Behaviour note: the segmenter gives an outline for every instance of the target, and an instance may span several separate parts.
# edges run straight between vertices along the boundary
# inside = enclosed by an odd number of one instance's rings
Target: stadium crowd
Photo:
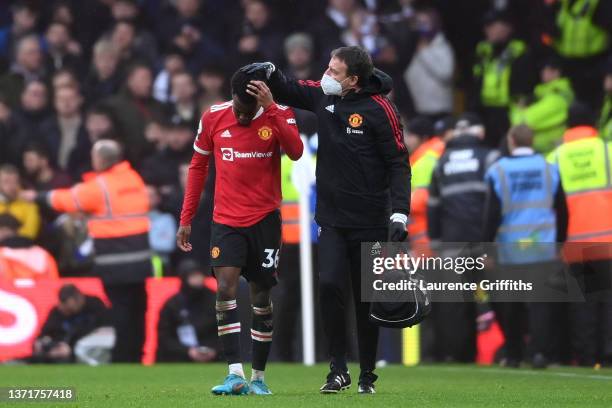
[[[500,220],[484,207],[486,188],[438,213],[430,204],[446,181],[432,174],[445,149],[459,146],[456,135],[472,134],[481,151],[483,167],[493,163],[492,151],[508,157],[517,147],[529,147],[546,156],[563,143],[565,130],[580,127],[596,128],[600,138],[612,142],[612,2],[601,0],[316,0],[54,0],[10,1],[0,3],[0,215],[0,279],[92,276],[91,227],[89,233],[81,211],[70,211],[59,202],[41,203],[39,193],[68,188],[97,169],[92,156],[118,166],[113,145],[95,143],[112,139],[124,154],[125,163],[143,179],[148,194],[149,244],[154,276],[182,276],[185,297],[207,305],[210,315],[198,317],[198,333],[188,333],[190,347],[173,338],[182,310],[179,299],[172,300],[163,311],[159,330],[165,350],[158,352],[162,360],[208,361],[215,358],[214,313],[210,299],[189,286],[189,275],[208,266],[214,176],[208,178],[204,199],[193,223],[192,240],[195,251],[187,254],[176,249],[175,238],[194,137],[201,114],[214,104],[230,99],[229,78],[237,68],[255,61],[271,61],[298,80],[319,81],[333,49],[345,45],[360,45],[370,53],[376,66],[394,78],[392,98],[403,116],[405,141],[411,153],[414,222],[409,229],[410,240],[474,241],[493,240]],[[283,240],[279,300],[277,358],[294,361],[299,307],[299,234],[295,228],[297,192],[290,184],[290,163],[283,162]],[[425,357],[438,361],[474,361],[477,326],[476,305],[436,309],[423,338]],[[117,361],[138,361],[143,339],[132,332],[144,331],[144,277],[139,275],[133,279],[105,281],[108,298],[137,314],[116,324],[118,338],[136,338],[113,358]],[[600,308],[573,312],[581,320],[597,313],[592,324],[568,327],[581,331],[582,336],[570,336],[573,349],[589,350],[575,358],[580,364],[591,365],[603,357],[612,360],[612,300]],[[316,121],[311,113],[295,110],[300,133],[308,139],[312,156],[316,155]],[[75,299],[100,313],[102,306],[69,288],[60,293],[61,300]],[[547,361],[568,362],[574,358],[559,345],[545,356]],[[2,248],[27,248],[23,260],[2,260]],[[518,315],[501,307],[495,310],[500,320]],[[437,219],[434,227],[419,223],[428,213]],[[44,254],[44,263],[27,262],[35,254]],[[515,365],[520,353],[508,353],[505,359]],[[506,136],[513,125],[514,146]],[[595,215],[608,222],[612,213]],[[129,267],[119,273],[138,274]],[[590,342],[586,335],[603,339]],[[46,349],[39,341],[36,352]],[[515,127],[524,123],[530,130]]]

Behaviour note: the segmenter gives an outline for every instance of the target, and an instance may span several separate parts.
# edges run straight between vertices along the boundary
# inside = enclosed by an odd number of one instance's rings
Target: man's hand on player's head
[[[251,81],[247,86],[246,92],[256,98],[259,105],[266,109],[274,103],[273,97],[271,92],[267,85],[262,81]]]
[[[240,71],[244,72],[248,74],[252,74],[259,71],[264,71],[267,79],[269,79],[276,68],[274,64],[270,62],[255,62],[257,63],[252,63],[241,68]]]
[[[176,235],[177,242],[177,246],[184,252],[188,252],[192,250],[192,246],[189,240],[191,232],[191,225],[186,225],[184,226],[180,226]]]

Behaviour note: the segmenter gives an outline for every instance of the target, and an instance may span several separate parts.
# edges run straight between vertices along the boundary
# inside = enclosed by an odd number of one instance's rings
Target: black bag
[[[431,310],[431,303],[430,296],[427,290],[421,289],[418,284],[419,280],[414,277],[409,279],[417,284],[409,294],[410,300],[399,302],[371,302],[370,306],[369,321],[377,325],[383,327],[398,328],[411,327],[419,323],[424,320]]]

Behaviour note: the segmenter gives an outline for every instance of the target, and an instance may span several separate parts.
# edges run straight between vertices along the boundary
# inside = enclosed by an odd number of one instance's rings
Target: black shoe
[[[330,373],[327,376],[326,382],[320,389],[320,393],[325,394],[335,394],[343,390],[350,388],[351,383],[351,379],[348,371],[343,371],[335,368],[332,365]]]
[[[371,371],[361,372],[358,385],[358,394],[372,394],[376,393],[374,383],[379,377]]]

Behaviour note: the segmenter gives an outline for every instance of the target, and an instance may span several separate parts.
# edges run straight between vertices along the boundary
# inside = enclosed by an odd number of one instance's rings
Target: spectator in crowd
[[[42,144],[30,143],[25,149],[23,155],[23,167],[25,175],[25,181],[29,188],[33,188],[36,190],[48,190],[67,187],[72,184],[72,180],[69,174],[53,166],[50,154]]]
[[[90,71],[84,81],[84,93],[88,103],[95,103],[116,93],[120,85],[120,75],[118,67],[119,59],[119,52],[115,45],[109,40],[100,40],[94,45],[93,52],[93,63]]]
[[[154,81],[153,88],[153,95],[156,100],[162,103],[167,103],[172,101],[171,94],[171,79],[174,75],[185,71],[186,67],[184,58],[180,50],[174,48],[166,53],[163,59],[163,68],[157,75]]]
[[[58,70],[52,74],[51,79],[52,90],[54,94],[61,88],[66,87],[73,87],[80,91],[80,82],[77,78],[77,74],[69,68],[63,68]]]
[[[58,295],[59,303],[50,312],[34,344],[31,362],[50,363],[58,363],[81,362],[94,365],[110,361],[110,352],[115,342],[114,330],[109,325],[108,310],[102,301],[96,297],[83,294],[74,284],[66,284],[60,288]]]
[[[349,27],[350,17],[353,12],[357,10],[357,2],[354,0],[328,0],[328,4],[324,15],[312,24],[312,31],[315,41],[315,46],[318,51],[317,61],[319,66],[327,66],[331,51],[343,45],[341,38],[342,32]]]
[[[33,81],[26,85],[20,97],[20,106],[16,108],[11,109],[7,100],[3,98],[2,105],[6,108],[2,129],[3,134],[2,139],[2,149],[0,157],[4,157],[0,162],[8,162],[17,165],[21,165],[20,161],[24,148],[32,141],[41,136],[41,126],[50,116],[50,111],[48,105],[48,92],[47,87],[43,82],[37,81]]]
[[[256,60],[282,61],[282,51],[283,37],[278,25],[274,23],[269,6],[262,0],[253,0],[244,3],[244,22],[240,26],[240,30],[237,34],[237,65],[241,65]]]
[[[215,360],[217,356],[217,326],[215,314],[212,312],[215,304],[215,293],[205,281],[204,269],[196,262],[192,260],[185,260],[178,266],[178,273],[181,279],[181,287],[179,293],[168,299],[161,310],[157,329],[158,333],[158,339],[157,362],[194,362],[203,363]]]
[[[497,158],[498,153],[484,146],[485,130],[479,118],[475,114],[467,113],[458,118],[453,138],[447,142],[444,152],[433,171],[429,194],[427,218],[428,222],[428,235],[433,244],[440,242],[480,242],[482,235],[482,218],[486,188],[484,174]],[[436,356],[439,361],[447,361],[470,362],[474,361],[476,349],[476,313],[474,303],[462,302],[434,303],[432,307],[432,318],[436,335],[435,342]]]
[[[367,50],[372,56],[374,64],[388,71],[398,60],[398,56],[395,47],[391,41],[381,32],[381,28],[375,15],[364,9],[358,9],[350,15],[349,24],[349,28],[342,33],[341,38],[342,42],[348,46],[360,46]]]
[[[213,64],[203,67],[198,76],[197,82],[201,92],[199,100],[200,111],[204,112],[208,107],[226,100],[227,96],[225,90],[226,82],[226,78],[222,67]]]
[[[16,46],[20,39],[30,34],[34,33],[38,22],[39,16],[38,10],[30,3],[26,1],[17,1],[12,8],[12,24],[7,27],[0,30],[0,56],[8,61],[12,60]]]
[[[148,242],[149,224],[148,214],[149,205],[146,187],[141,178],[122,157],[120,145],[116,141],[108,140],[100,140],[94,144],[91,153],[92,167],[95,175],[69,189],[62,189],[45,192],[26,191],[21,194],[25,199],[47,205],[58,212],[72,213],[83,212],[88,216],[88,231],[93,240],[95,251],[93,273],[102,279],[106,293],[113,306],[112,311],[113,325],[117,332],[117,345],[113,352],[113,361],[124,362],[140,362],[144,337],[144,316],[147,299],[144,282],[145,278],[151,275],[151,255]]]
[[[152,149],[145,137],[145,128],[154,118],[164,118],[164,107],[152,97],[152,70],[145,64],[135,64],[129,70],[126,77],[125,88],[121,93],[106,100],[106,104],[117,121],[118,129],[125,146],[127,158],[134,163],[139,163]]]
[[[564,70],[571,79],[575,87],[577,96],[579,100],[589,101],[593,108],[601,95],[601,90],[599,86],[602,77],[600,67],[609,53],[612,36],[612,3],[607,1],[571,0],[544,1],[548,10],[548,14],[553,22],[549,31],[553,48],[564,61]]]
[[[81,167],[87,162],[87,154],[89,150],[88,139],[83,116],[81,110],[83,99],[78,89],[72,86],[64,86],[55,90],[54,100],[55,114],[41,126],[41,133],[38,139],[48,147],[54,165],[63,170],[67,171],[71,174],[76,174]],[[82,148],[79,152],[77,146]]]
[[[92,145],[97,141],[104,138],[113,138],[117,137],[117,132],[114,120],[109,109],[101,105],[96,105],[89,109],[86,115],[85,121],[85,125],[89,139],[90,144]]]
[[[113,43],[118,49],[120,60],[123,64],[128,65],[138,62],[143,62],[151,67],[157,60],[157,50],[155,44],[149,43],[140,37],[137,28],[133,22],[126,20],[122,20],[116,22],[108,34],[103,38]]]
[[[527,272],[526,280],[538,283],[549,279],[552,274],[560,269],[555,243],[565,241],[567,236],[568,214],[565,195],[557,167],[546,162],[545,158],[533,149],[534,133],[527,125],[519,125],[508,130],[508,142],[511,156],[501,158],[487,170],[485,177],[487,185],[487,198],[484,210],[483,242],[499,242],[497,261],[502,270],[510,276],[520,278]],[[535,368],[544,368],[552,356],[555,329],[552,316],[559,308],[554,304],[544,303],[504,302],[491,297],[492,306],[505,338],[505,354],[504,365],[517,368],[523,359],[525,327],[530,334],[530,348],[533,352],[532,363]],[[527,246],[522,248],[511,245],[516,242],[541,244],[536,248]]]
[[[319,74],[318,67],[314,66],[314,42],[309,34],[299,32],[293,34],[286,38],[284,43],[285,57],[287,62],[286,71],[289,76],[299,80],[311,80],[318,79]]]
[[[8,100],[12,107],[16,107],[19,102],[19,98],[25,86],[30,82],[38,80],[44,80],[46,75],[44,67],[43,57],[39,40],[37,36],[32,34],[24,37],[19,40],[16,46],[16,52],[15,61],[11,66],[9,72],[0,78],[0,91]]]
[[[603,83],[604,97],[600,112],[598,123],[600,136],[606,140],[612,141],[612,58],[609,58],[605,67],[605,74]]]
[[[224,56],[224,50],[218,42],[218,38],[224,38],[227,34],[226,28],[221,26],[223,18],[218,15],[204,16],[201,0],[177,0],[169,16],[164,16],[163,23],[159,24],[158,37],[162,45],[166,49],[176,48],[188,61],[187,68],[193,72],[197,72],[206,62]]]
[[[444,34],[441,30],[441,24],[440,17],[434,9],[424,9],[416,13],[416,20],[418,36],[417,50],[403,75],[413,100],[416,113],[420,115],[427,115],[433,122],[453,112],[453,85],[452,81],[454,70],[454,53]]]
[[[43,248],[34,244],[32,240],[18,235],[18,231],[20,227],[20,222],[12,215],[8,213],[0,214],[0,279],[6,279],[10,280],[19,279],[30,279],[34,280],[45,279],[58,279],[58,269],[55,259]]]
[[[5,164],[0,167],[0,214],[11,214],[19,221],[20,227],[17,234],[21,237],[28,238],[34,240],[39,234],[41,223],[39,210],[36,204],[25,201],[19,196],[22,188],[18,169],[14,166],[9,164]]]
[[[150,206],[149,217],[151,227],[149,233],[149,244],[155,255],[159,256],[164,266],[168,265],[170,255],[176,248],[175,233],[177,229],[177,224],[173,215],[160,210],[161,196],[156,186],[152,185],[147,185],[147,189],[149,197]]]
[[[46,59],[46,71],[50,73],[54,72],[60,69],[67,68],[80,73],[83,68],[81,57],[82,51],[80,46],[71,36],[69,27],[60,22],[52,22],[48,27],[45,34],[45,44],[47,48]]]
[[[172,118],[177,117],[182,121],[191,125],[192,129],[197,129],[198,124],[200,117],[200,110],[197,101],[196,95],[197,89],[191,74],[187,72],[180,72],[175,74],[171,78],[171,101],[168,107],[168,117]]]
[[[568,318],[570,327],[571,349],[578,364],[582,366],[592,366],[598,362],[612,360],[612,337],[609,330],[612,326],[612,303],[610,299],[610,274],[612,259],[609,249],[609,244],[612,240],[612,188],[609,181],[612,168],[608,158],[612,152],[612,143],[598,137],[594,112],[584,103],[576,102],[570,108],[567,130],[564,135],[563,143],[551,153],[550,160],[558,166],[562,184],[567,196],[567,204],[569,212],[569,224],[567,232],[568,245],[564,246],[564,258],[569,264],[571,273],[575,278],[586,301],[568,304]]]
[[[471,93],[471,107],[477,111],[482,117],[486,128],[486,137],[485,141],[488,146],[497,147],[509,126],[508,111],[511,104],[530,92],[532,88],[532,84],[527,45],[522,41],[513,37],[513,26],[507,15],[501,12],[492,11],[486,15],[484,24],[485,40],[477,44],[473,75],[473,85]]]
[[[574,98],[572,86],[568,78],[562,75],[561,61],[555,58],[551,58],[543,63],[540,73],[541,83],[536,86],[529,104],[518,104],[511,109],[511,122],[515,125],[523,123],[530,127],[534,133],[533,148],[538,152],[545,154],[550,152],[561,142],[566,126],[569,108]]]
[[[195,126],[190,122],[185,122],[178,116],[174,116],[166,126],[165,147],[151,156],[144,160],[141,171],[144,179],[166,189],[176,185],[179,181],[179,164],[190,159],[193,153],[192,143],[193,144]]]
[[[21,151],[22,143],[21,135],[19,135],[19,127],[14,112],[9,105],[7,100],[0,95],[0,145],[3,149],[0,149],[0,164],[8,163],[17,164],[16,156]]]

